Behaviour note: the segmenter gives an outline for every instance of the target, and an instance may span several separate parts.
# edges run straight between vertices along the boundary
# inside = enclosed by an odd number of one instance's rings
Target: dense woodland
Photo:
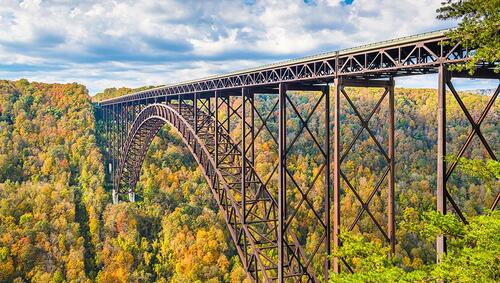
[[[100,126],[95,117],[96,107],[84,86],[76,84],[44,84],[21,80],[17,81],[0,81],[0,282],[86,282],[242,282],[246,278],[222,219],[201,171],[175,131],[167,126],[159,132],[148,152],[138,186],[142,201],[134,203],[111,204],[109,188],[105,187],[103,141],[97,130]],[[332,279],[337,282],[420,281],[444,278],[454,281],[494,281],[500,279],[499,270],[500,239],[496,232],[500,227],[498,213],[480,217],[473,216],[486,213],[499,187],[500,168],[497,162],[464,161],[452,178],[450,190],[471,222],[470,229],[461,224],[452,214],[444,218],[430,212],[435,209],[436,125],[436,91],[432,89],[396,89],[397,221],[397,256],[387,261],[387,250],[373,224],[365,215],[352,233],[345,233],[345,248],[340,252],[353,259],[350,263],[359,271],[353,277],[345,273]],[[363,133],[353,152],[343,164],[343,168],[363,198],[367,198],[386,164],[367,135]],[[314,176],[318,153],[306,135],[299,139],[293,150],[294,177],[302,184],[310,184]],[[448,100],[449,110],[449,152],[457,152],[471,128],[451,95]],[[258,174],[268,177],[276,159],[276,152],[268,132],[259,137],[257,152]],[[380,97],[380,89],[351,89],[353,101],[365,116]],[[496,104],[481,128],[495,152],[499,152],[499,112]],[[432,264],[435,260],[434,243],[435,235],[444,231],[450,238],[452,251],[440,269]],[[342,111],[344,146],[352,138],[360,124],[344,100]],[[353,194],[345,191],[341,205],[344,227],[349,225],[360,207]],[[478,117],[490,96],[470,93],[460,93],[474,117]],[[372,117],[376,135],[383,144],[387,144],[386,106]],[[370,202],[370,209],[385,226],[386,192],[382,189]],[[297,93],[293,99],[302,114],[311,110],[317,99],[317,93]],[[125,94],[133,89],[109,89],[93,98],[97,100]],[[304,223],[297,223],[301,238],[314,239],[318,235]],[[263,113],[270,110],[275,101],[273,97],[263,96],[258,98],[258,104]],[[485,153],[476,137],[466,157],[481,157]],[[322,115],[311,118],[310,128],[321,135]],[[311,195],[317,205],[321,206],[320,194],[322,182],[316,182]],[[477,264],[468,269],[451,270],[451,266],[466,266],[473,255],[478,255]],[[275,130],[276,117],[271,117],[271,131]],[[300,210],[301,219],[308,219],[308,212]],[[452,258],[465,261],[451,263]],[[483,270],[482,275],[473,271]],[[239,128],[235,125],[235,137]]]

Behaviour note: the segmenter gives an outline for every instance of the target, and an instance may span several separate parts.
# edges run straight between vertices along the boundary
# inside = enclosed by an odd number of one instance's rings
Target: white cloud
[[[56,0],[36,1],[0,0],[0,76],[4,78],[18,78],[25,77],[31,80],[52,81],[76,81],[88,86],[92,93],[107,87],[126,85],[133,86],[166,84],[248,67],[294,57],[307,55],[453,26],[451,22],[440,22],[435,19],[435,10],[440,4],[440,0],[354,0],[352,5],[345,5],[339,0],[293,1],[268,0],[244,1],[197,1],[193,0],[177,1],[113,1],[109,0],[65,1]]]

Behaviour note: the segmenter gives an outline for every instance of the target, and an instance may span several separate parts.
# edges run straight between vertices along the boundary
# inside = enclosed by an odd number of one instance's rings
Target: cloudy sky
[[[86,85],[92,94],[109,87],[155,85],[172,83],[255,66],[281,60],[309,55],[424,32],[455,26],[455,22],[443,22],[435,19],[435,10],[439,7],[441,0],[259,0],[171,1],[43,0],[0,0],[0,79],[25,79],[48,82],[78,82]],[[397,80],[398,85],[435,87],[436,83],[432,76]]]

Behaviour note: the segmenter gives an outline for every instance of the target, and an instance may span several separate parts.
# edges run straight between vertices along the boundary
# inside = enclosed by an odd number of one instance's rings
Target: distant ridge
[[[488,96],[493,95],[496,89],[490,88],[486,88],[488,89],[476,89],[463,91],[465,92],[474,93],[472,94],[486,95]]]

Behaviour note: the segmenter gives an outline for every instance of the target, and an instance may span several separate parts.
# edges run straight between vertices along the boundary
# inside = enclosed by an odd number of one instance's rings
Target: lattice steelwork
[[[496,161],[497,158],[491,146],[481,132],[481,125],[489,112],[493,107],[500,91],[500,84],[499,84],[482,112],[477,120],[474,119],[456,90],[452,82],[453,73],[448,71],[444,65],[439,65],[438,104],[438,154],[437,177],[437,210],[445,215],[447,212],[447,201],[451,204],[453,210],[466,225],[468,222],[461,209],[447,188],[447,182],[458,164],[459,160],[470,146],[474,136],[478,137],[487,154],[488,157]],[[446,105],[446,91],[448,88],[457,102],[471,126],[471,129],[465,142],[461,147],[455,158],[449,166],[447,166],[446,159],[447,152]],[[443,236],[439,236],[436,242],[436,246],[439,260],[440,255],[446,252],[446,238]],[[497,193],[495,200],[489,206],[491,210],[496,209],[500,198],[500,193]],[[499,80],[499,75],[487,76],[486,78]]]
[[[334,160],[335,164],[334,179],[334,226],[333,230],[334,250],[337,250],[341,243],[339,237],[341,221],[340,223],[340,216],[341,187],[344,187],[343,191],[353,194],[360,205],[360,208],[353,222],[346,228],[350,231],[354,229],[365,212],[376,226],[382,237],[391,246],[391,252],[394,253],[395,249],[394,202],[395,178],[394,135],[394,82],[392,78],[387,81],[361,81],[340,79],[336,81],[335,108],[335,122],[334,141],[335,145]],[[367,199],[363,199],[358,190],[352,183],[350,179],[342,169],[342,164],[346,159],[363,132],[367,133],[370,139],[376,146],[378,152],[383,158],[385,162],[385,167],[375,186],[372,189]],[[362,114],[349,95],[345,87],[369,87],[383,89],[380,97],[375,105],[366,116]],[[341,105],[343,101],[347,102],[350,109],[352,109],[361,126],[357,131],[352,140],[344,143],[345,147],[342,147],[342,139],[340,127]],[[370,121],[376,112],[379,111],[384,100],[388,100],[388,144],[385,148],[374,133],[373,128],[378,125],[370,125]],[[387,228],[383,228],[380,219],[376,219],[370,209],[369,205],[373,198],[384,186],[387,190]],[[337,257],[334,260],[334,271],[339,272],[340,265]],[[341,259],[348,270],[353,271],[346,259]]]
[[[231,89],[254,86],[267,86],[271,84],[315,80],[331,80],[338,76],[350,77],[381,78],[395,76],[416,75],[436,72],[435,67],[443,63],[449,64],[463,62],[475,51],[459,44],[453,45],[444,44],[445,40],[444,31],[425,34],[392,40],[388,41],[304,58],[265,66],[259,68],[218,76],[147,90],[133,94],[102,101],[101,105],[113,104],[154,98],[182,94],[191,95],[196,92],[202,92]],[[492,64],[485,64],[486,68]]]
[[[341,245],[339,238],[341,223],[348,215],[340,215],[340,200],[348,194],[353,194],[360,209],[346,228],[353,230],[363,217],[368,217],[381,239],[395,251],[395,218],[394,196],[396,179],[395,172],[394,109],[394,77],[432,73],[439,73],[437,205],[439,211],[446,213],[446,199],[450,202],[458,215],[467,222],[445,185],[457,165],[454,161],[448,168],[443,157],[446,153],[446,107],[444,98],[445,88],[449,88],[472,127],[469,137],[456,156],[461,157],[469,146],[473,136],[478,136],[490,158],[496,159],[493,148],[482,134],[480,127],[489,111],[493,108],[499,91],[498,87],[480,118],[474,120],[453,87],[451,76],[499,79],[493,71],[499,62],[481,63],[474,76],[459,72],[446,72],[446,65],[466,61],[474,51],[460,45],[442,45],[446,39],[442,31],[426,34],[324,54],[243,71],[144,91],[99,102],[106,145],[107,179],[113,190],[113,201],[136,200],[135,189],[146,153],[152,140],[161,127],[167,123],[177,130],[202,169],[225,221],[243,266],[251,281],[308,282],[328,281],[328,270],[351,270],[348,259],[331,258],[332,252]],[[385,167],[367,199],[362,197],[342,166],[351,154],[362,133],[366,134],[380,155]],[[354,88],[380,88],[380,99],[368,113],[363,113],[353,99],[350,90]],[[351,141],[341,135],[341,105],[347,105],[355,120],[345,124],[349,126],[355,122],[361,125]],[[386,142],[379,141],[369,120],[383,107],[387,107]],[[307,170],[313,172],[311,180],[304,180],[298,167],[301,154],[298,143],[313,152]],[[371,211],[372,197],[383,191],[387,197],[385,219],[377,219]],[[305,92],[312,108],[305,108],[296,97],[297,92]],[[438,254],[446,251],[446,240],[442,237],[437,240]],[[272,168],[261,168],[259,162],[263,158],[272,161]],[[260,103],[265,99],[270,109],[263,109]],[[261,143],[266,143],[267,152],[261,152]],[[492,209],[496,208],[499,198],[497,193]],[[331,96],[330,89],[333,85],[336,90]]]

